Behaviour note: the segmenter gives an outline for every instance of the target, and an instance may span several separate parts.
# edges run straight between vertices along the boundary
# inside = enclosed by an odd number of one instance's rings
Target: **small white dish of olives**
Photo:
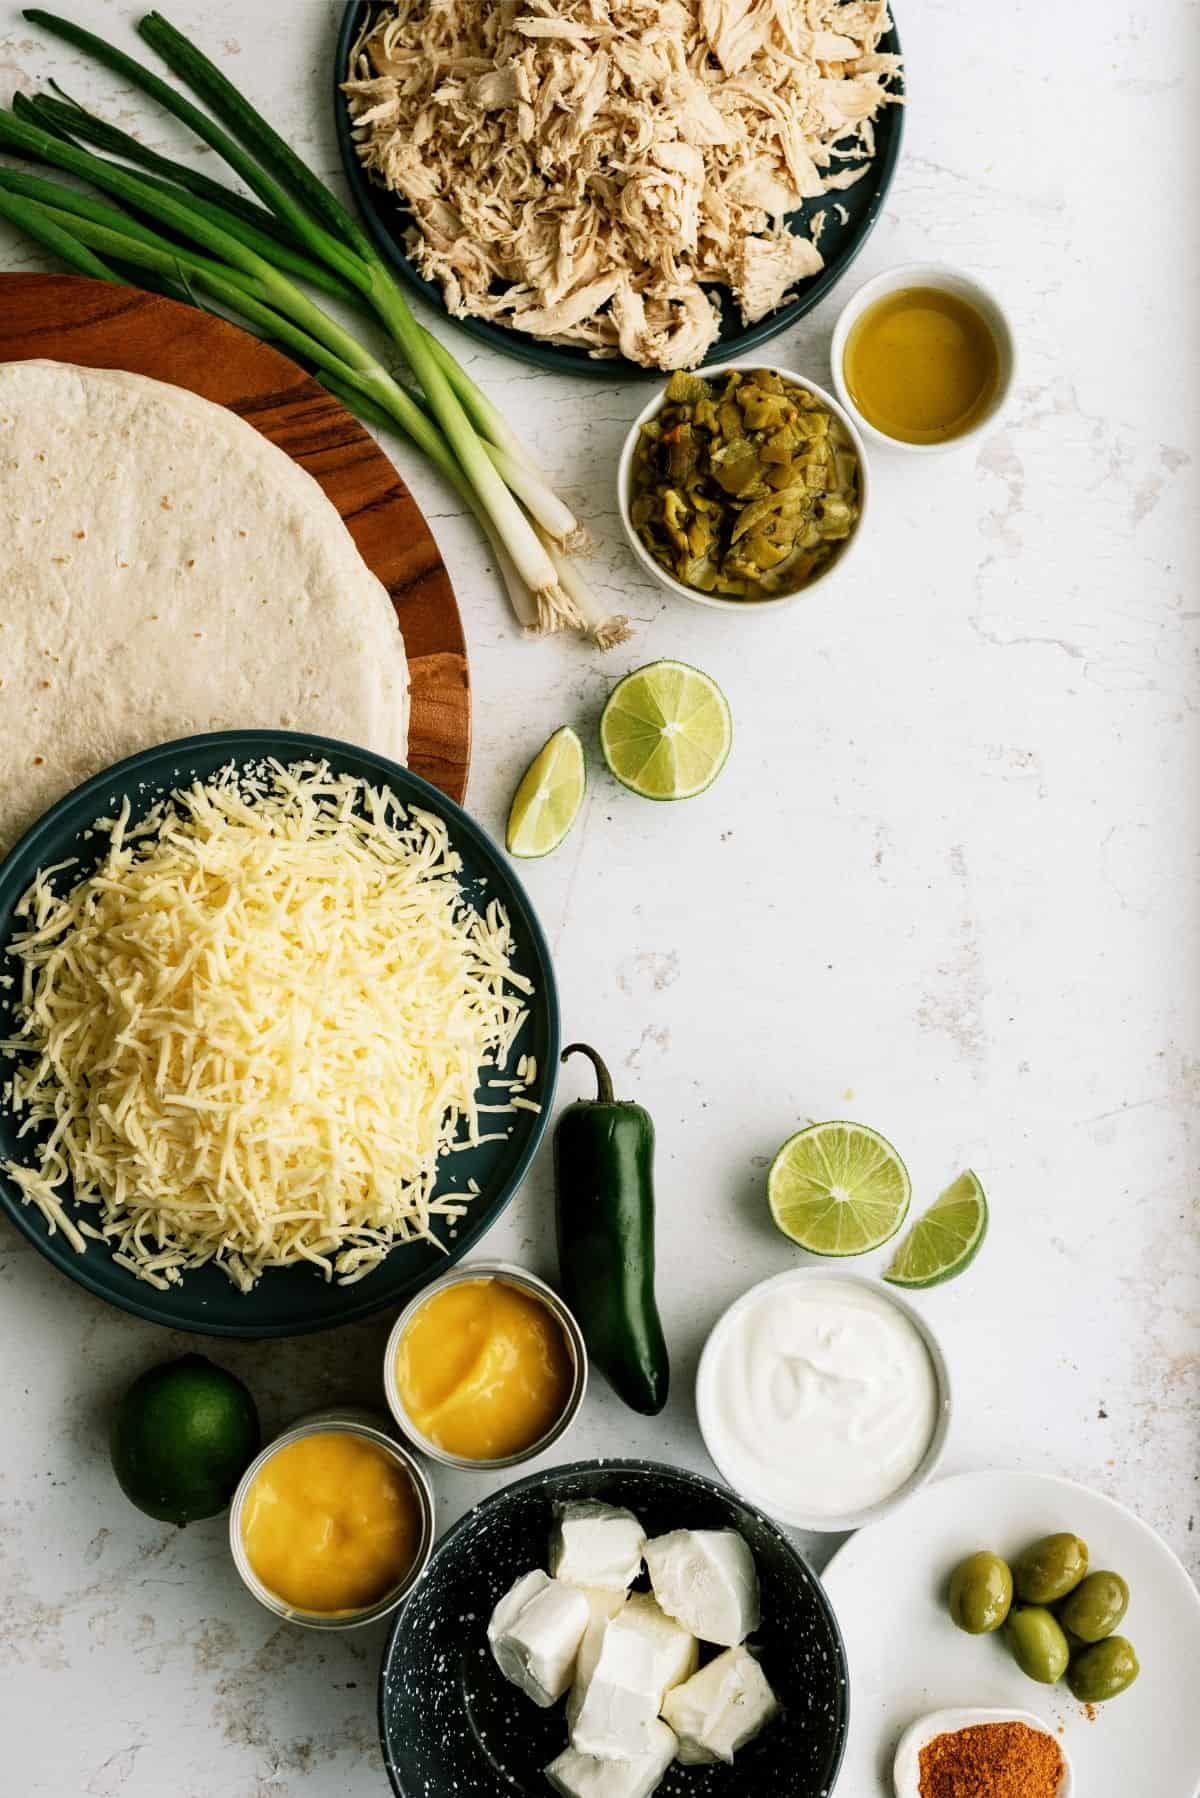
[[[1022,1710],[977,1707],[948,1709],[930,1713],[914,1722],[901,1737],[892,1767],[896,1798],[920,1798],[921,1771],[920,1758],[922,1750],[939,1737],[986,1724],[1019,1723],[1055,1741],[1062,1759],[1062,1770],[1056,1798],[1073,1798],[1076,1788],[1071,1764],[1066,1748],[1048,1725],[1032,1713]]]

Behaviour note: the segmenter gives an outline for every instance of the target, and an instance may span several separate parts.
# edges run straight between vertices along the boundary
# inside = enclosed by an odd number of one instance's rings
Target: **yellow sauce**
[[[952,292],[924,287],[889,292],[865,309],[848,334],[844,355],[844,374],[849,392],[862,415],[879,431],[901,441],[920,444],[946,442],[970,428],[987,410],[997,386],[999,361],[993,333],[975,308]]]
[[[562,1414],[570,1397],[574,1369],[564,1330],[543,1301],[526,1290],[499,1279],[483,1278],[455,1283],[438,1292],[420,1307],[403,1333],[397,1351],[396,1375],[400,1397],[411,1422],[427,1439],[450,1454],[473,1460],[494,1460],[524,1452],[549,1431]]]
[[[379,1446],[349,1432],[323,1431],[284,1446],[266,1462],[250,1486],[241,1521],[242,1540],[252,1569],[264,1586],[290,1605],[305,1612],[332,1614],[366,1609],[384,1597],[409,1572],[419,1546],[420,1512],[413,1486],[403,1469]]]

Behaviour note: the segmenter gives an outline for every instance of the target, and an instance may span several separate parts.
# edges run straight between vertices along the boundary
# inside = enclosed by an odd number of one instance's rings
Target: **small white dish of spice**
[[[1048,1726],[1031,1713],[1012,1709],[960,1708],[931,1713],[909,1726],[898,1745],[893,1770],[896,1798],[972,1798],[983,1791],[991,1798],[1072,1798],[1075,1784],[1067,1752]]]

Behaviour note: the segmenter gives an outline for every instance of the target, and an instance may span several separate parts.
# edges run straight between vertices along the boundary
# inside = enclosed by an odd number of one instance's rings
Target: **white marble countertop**
[[[919,1206],[968,1163],[989,1189],[992,1233],[969,1276],[920,1300],[952,1359],[958,1397],[946,1469],[1016,1466],[1068,1473],[1131,1505],[1196,1569],[1200,1259],[1194,1192],[1200,1053],[1196,456],[1197,109],[1194,0],[1162,0],[1151,15],[1101,0],[1082,29],[1072,0],[965,8],[948,0],[899,0],[911,99],[902,163],[883,219],[843,288],[771,351],[824,381],[832,319],[856,283],[892,263],[937,255],[976,270],[1006,297],[1021,345],[1018,385],[1008,413],[972,451],[934,461],[876,453],[873,516],[846,586],[746,625],[665,599],[640,577],[619,539],[611,481],[618,447],[644,389],[548,377],[452,338],[598,532],[600,577],[638,621],[637,639],[605,660],[572,640],[521,641],[472,525],[403,444],[387,445],[424,505],[451,568],[468,629],[476,708],[470,807],[495,832],[531,750],[567,719],[589,738],[613,678],[654,656],[681,656],[710,670],[730,695],[737,731],[732,760],[711,793],[676,809],[639,803],[594,764],[586,813],[563,852],[526,874],[557,959],[566,1028],[595,1042],[658,1121],[660,1293],[674,1360],[673,1398],[662,1420],[633,1418],[596,1381],[568,1454],[634,1452],[707,1467],[690,1400],[697,1352],[716,1313],[745,1286],[793,1259],[765,1212],[764,1166],[800,1121],[846,1113],[883,1129],[909,1161]],[[107,1463],[106,1406],[143,1365],[190,1345],[92,1300],[5,1229],[0,1232],[0,1712],[12,1798],[367,1798],[385,1792],[374,1723],[379,1631],[330,1640],[276,1625],[238,1586],[219,1519],[178,1532],[147,1521],[120,1497]],[[324,174],[336,174],[328,88],[336,5],[180,0],[171,16],[201,41]],[[386,1319],[276,1347],[206,1345],[258,1393],[268,1429],[320,1401],[377,1396]],[[165,148],[178,143],[169,122],[6,10],[0,21],[1,95],[50,77]],[[548,1156],[486,1245],[554,1273]],[[75,0],[70,15],[134,47],[128,0]],[[483,1480],[435,1475],[443,1521],[482,1494]],[[39,266],[27,245],[1,229],[0,265]],[[819,1565],[832,1542],[805,1541]]]

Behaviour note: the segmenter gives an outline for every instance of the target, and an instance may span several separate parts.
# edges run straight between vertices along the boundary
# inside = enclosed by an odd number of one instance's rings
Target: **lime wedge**
[[[778,1152],[768,1175],[768,1198],[775,1223],[791,1240],[812,1253],[834,1257],[853,1256],[876,1248],[896,1234],[908,1210],[912,1190],[908,1173],[896,1150],[877,1131],[852,1123],[835,1121],[814,1124],[790,1138]]]
[[[945,1282],[962,1272],[974,1258],[987,1232],[988,1210],[985,1194],[976,1175],[967,1169],[942,1193],[931,1208],[918,1220],[899,1247],[883,1278],[891,1283],[908,1288],[926,1288]]]
[[[723,692],[709,676],[684,663],[664,659],[632,672],[615,687],[606,704],[600,722],[601,747],[608,768],[621,783],[641,796],[659,800],[677,800],[695,796],[712,784],[726,762],[732,740],[732,718]]]
[[[570,726],[563,726],[550,737],[526,769],[512,802],[507,822],[506,845],[511,856],[522,858],[543,857],[558,847],[569,833],[581,806],[587,784],[581,739]]]

